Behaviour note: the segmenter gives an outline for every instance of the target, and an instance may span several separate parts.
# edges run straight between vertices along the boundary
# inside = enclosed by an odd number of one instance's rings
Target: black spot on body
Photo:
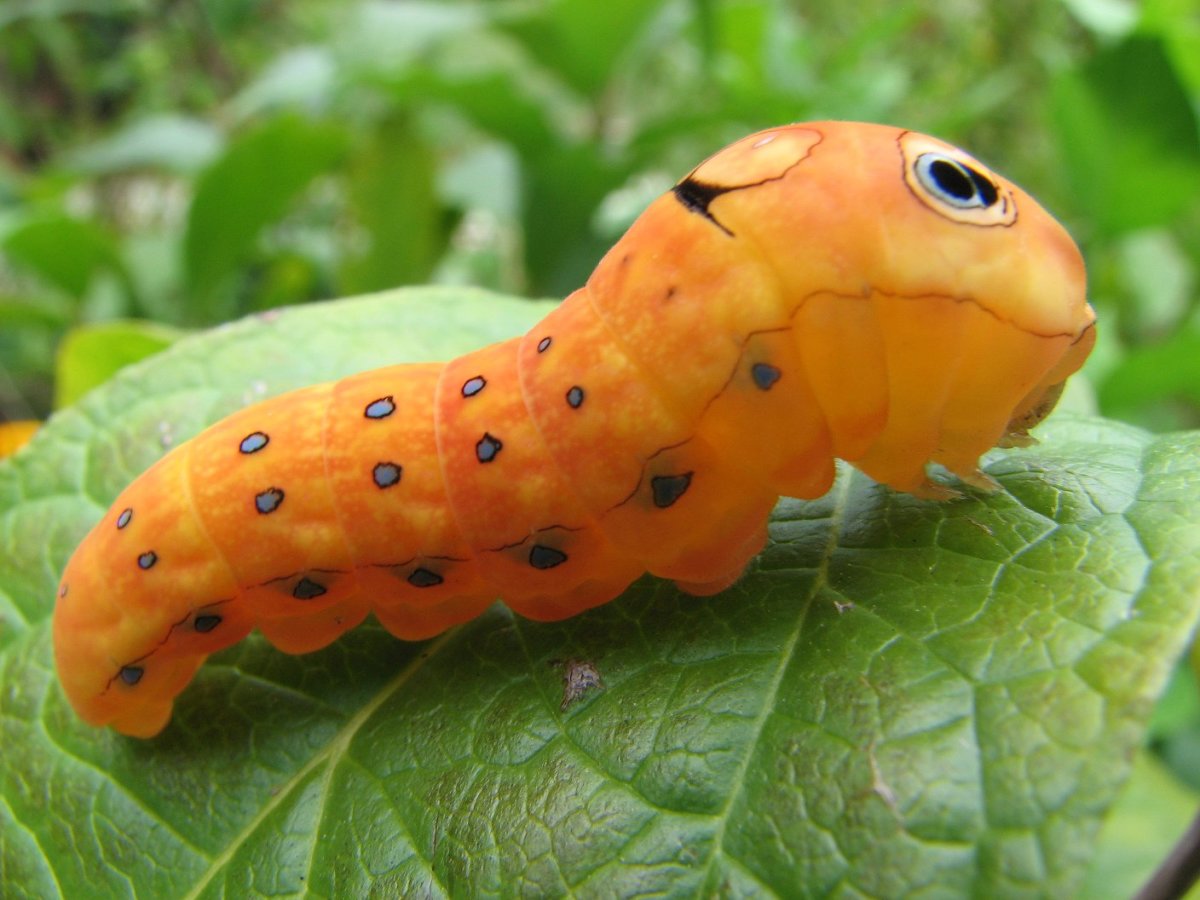
[[[144,675],[144,668],[140,666],[130,666],[123,666],[119,671],[118,676],[124,684],[131,687],[137,685]]]
[[[327,592],[327,588],[319,583],[307,577],[302,577],[293,588],[292,595],[295,599],[302,600],[309,600],[323,595]]]
[[[484,436],[476,443],[476,454],[477,458],[480,463],[488,463],[494,460],[503,447],[502,442],[498,439],[485,432]]]
[[[539,341],[536,348],[538,353],[543,353],[551,346],[552,340],[551,336],[546,336]]]
[[[461,388],[461,392],[464,398],[468,398],[474,396],[482,391],[487,383],[484,377],[481,375],[470,378],[466,381]]]
[[[242,439],[239,445],[239,451],[243,454],[253,454],[266,447],[269,442],[269,436],[262,432],[253,432]]]
[[[150,569],[156,564],[158,557],[154,551],[146,551],[138,556],[137,564],[141,569],[146,570]]]
[[[444,579],[438,574],[427,569],[419,567],[410,574],[407,579],[408,583],[417,588],[423,588],[435,586],[442,584]]]
[[[123,529],[128,525],[132,518],[133,512],[132,508],[127,508],[121,512],[116,522],[116,527],[119,529]]]
[[[567,554],[555,548],[535,544],[529,551],[529,563],[532,567],[540,570],[551,569],[567,561]]]
[[[772,365],[765,363],[754,363],[751,368],[752,377],[757,388],[764,391],[769,391],[780,378],[782,374],[780,369]]]
[[[371,419],[382,419],[391,415],[395,410],[395,403],[391,395],[377,399],[366,406],[364,412],[365,417]]]
[[[285,497],[284,491],[278,488],[272,487],[256,495],[255,500],[255,508],[259,514],[269,514],[277,510],[282,503]]]
[[[571,408],[578,409],[583,403],[585,395],[583,389],[579,386],[573,386],[566,394],[566,401]]]
[[[688,490],[694,473],[689,472],[677,475],[656,476],[651,479],[651,486],[654,505],[659,508],[668,508],[678,501]]]
[[[401,479],[403,469],[400,465],[389,462],[380,462],[374,466],[372,475],[374,483],[381,489],[385,489],[393,486],[398,483]]]
[[[211,614],[202,614],[195,617],[193,624],[194,630],[199,633],[209,633],[221,623],[222,619],[221,615]]]

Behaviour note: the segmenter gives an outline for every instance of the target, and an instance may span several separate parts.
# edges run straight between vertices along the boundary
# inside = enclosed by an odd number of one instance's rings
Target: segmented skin
[[[646,570],[696,594],[711,594],[733,583],[765,542],[767,517],[779,494],[815,498],[830,489],[836,456],[896,489],[937,496],[925,466],[939,462],[971,485],[990,486],[977,467],[980,454],[999,443],[1021,443],[1089,352],[1095,336],[1081,256],[1063,228],[1027,195],[961,151],[923,135],[880,126],[825,122],[770,129],[737,142],[704,162],[646,211],[599,264],[589,280],[527,334],[440,364],[398,365],[303,389],[240,411],[173,450],[126,489],[74,554],[62,578],[54,621],[55,658],[66,694],[84,720],[138,736],[152,736],[167,724],[175,698],[207,656],[258,629],[281,650],[298,654],[319,649],[372,613],[397,637],[420,640],[477,615],[498,597],[529,619],[555,620],[607,602]]]

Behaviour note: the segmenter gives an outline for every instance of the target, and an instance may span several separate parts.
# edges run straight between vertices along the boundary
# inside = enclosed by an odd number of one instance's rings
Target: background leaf
[[[205,896],[313,892],[324,896],[632,893],[821,896],[841,890],[875,897],[917,893],[1067,896],[1080,885],[1091,843],[1141,740],[1148,713],[1200,615],[1200,434],[1159,436],[1092,418],[1059,415],[1041,428],[1038,448],[994,453],[986,467],[1004,490],[943,505],[893,493],[846,469],[827,498],[777,508],[770,545],[740,584],[716,598],[694,599],[646,577],[616,602],[559,624],[532,624],[499,608],[426,644],[404,644],[367,624],[318,654],[288,658],[254,637],[214,657],[181,699],[172,726],[148,743],[80,724],[54,681],[48,624],[56,576],[72,547],[124,483],[172,444],[253,398],[389,361],[445,356],[527,328],[548,308],[476,292],[419,290],[288,310],[180,341],[54,418],[22,453],[0,466],[0,743],[11,749],[0,761],[0,893]],[[593,664],[604,682],[563,709],[564,660]]]
[[[1200,187],[1200,127],[1191,101],[1158,37],[1138,35],[1097,54],[1081,70],[1065,72],[1054,86],[1054,115],[1065,156],[1066,169],[1080,203],[1084,204],[1096,225],[1110,234],[1158,225],[1171,219],[1191,204]]]
[[[337,127],[285,113],[234,140],[224,154],[200,176],[190,210],[184,249],[189,287],[201,296],[211,291],[252,252],[261,228],[277,220],[315,176],[329,167],[344,152],[345,136]]]

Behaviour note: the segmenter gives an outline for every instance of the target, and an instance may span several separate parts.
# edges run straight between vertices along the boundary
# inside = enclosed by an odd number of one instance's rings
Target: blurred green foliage
[[[892,122],[930,132],[963,145],[1025,186],[1067,222],[1089,260],[1101,342],[1086,371],[1102,412],[1160,430],[1200,425],[1200,11],[1193,0],[967,0],[838,4],[775,0],[499,0],[495,2],[199,0],[161,5],[145,0],[5,0],[0,6],[0,421],[41,417],[179,333],[271,307],[416,283],[472,283],[509,293],[560,296],[581,284],[603,251],[651,198],[702,157],[747,132],[783,122],[830,117]],[[1200,772],[1200,705],[1193,686],[1170,692],[1153,739],[1176,773]]]

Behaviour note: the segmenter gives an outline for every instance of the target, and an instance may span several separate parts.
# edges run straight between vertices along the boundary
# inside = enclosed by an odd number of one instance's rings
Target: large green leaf
[[[1200,435],[1154,435],[1094,418],[1058,416],[1041,428],[1038,448],[994,453],[987,467],[1004,489],[941,505],[893,493],[847,469],[826,499],[778,506],[770,544],[741,583],[713,599],[689,598],[648,577],[612,604],[559,624],[531,624],[499,608],[426,644],[404,644],[367,624],[318,654],[288,658],[255,637],[214,657],[180,700],[172,726],[148,743],[84,726],[68,708],[54,678],[48,626],[56,575],[75,543],[121,486],[171,444],[254,397],[389,361],[445,356],[527,328],[547,307],[473,292],[416,290],[289,310],[179,341],[55,417],[28,448],[0,469],[0,894],[7,896],[319,896],[614,895],[1067,896],[1081,884],[1092,841],[1141,741],[1150,708],[1195,624],[1200,606]],[[603,682],[564,700],[563,678],[571,674]]]

